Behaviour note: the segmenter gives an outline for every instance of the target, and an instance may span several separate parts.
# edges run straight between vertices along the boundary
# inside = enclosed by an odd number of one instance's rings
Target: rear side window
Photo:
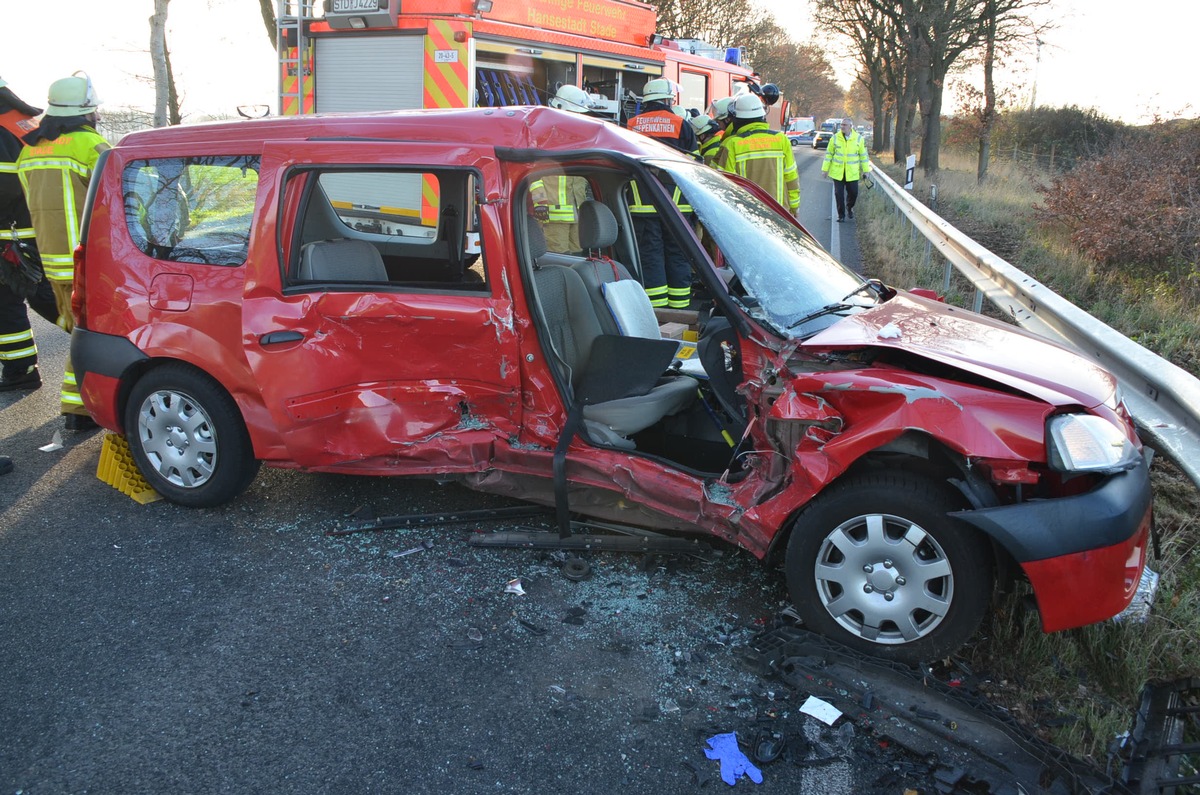
[[[466,170],[412,170],[343,167],[315,168],[294,172],[290,180],[304,193],[292,235],[293,245],[287,272],[287,283],[299,289],[361,289],[365,283],[394,290],[487,292],[488,286],[480,242],[476,174]]]
[[[144,254],[161,260],[227,266],[242,265],[247,256],[259,174],[259,158],[255,156],[205,156],[135,160],[127,165],[122,175],[122,190],[127,229],[133,242]]]

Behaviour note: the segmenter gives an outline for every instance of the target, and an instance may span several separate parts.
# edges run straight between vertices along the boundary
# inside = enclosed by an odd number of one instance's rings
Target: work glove
[[[706,741],[710,747],[704,750],[708,759],[719,759],[721,764],[721,777],[724,782],[732,786],[745,774],[756,784],[761,784],[763,780],[762,773],[741,750],[738,745],[736,732],[714,735]]]

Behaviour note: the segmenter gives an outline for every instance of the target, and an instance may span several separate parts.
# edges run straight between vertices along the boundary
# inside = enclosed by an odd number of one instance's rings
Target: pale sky
[[[1047,14],[1059,26],[1045,35],[1036,82],[1038,105],[1096,107],[1104,114],[1133,123],[1148,121],[1152,114],[1200,116],[1200,90],[1194,53],[1177,32],[1200,29],[1200,4],[1192,0],[1160,0],[1143,11],[1122,0],[1054,0]],[[131,105],[153,110],[153,90],[144,77],[151,73],[148,45],[152,0],[4,0],[5,43],[0,50],[0,74],[23,99],[42,106],[49,83],[80,68],[91,74],[100,97],[108,107]],[[234,113],[237,104],[275,103],[276,77],[275,55],[265,35],[256,0],[172,0],[169,10],[168,40],[185,113]],[[759,0],[799,42],[809,41],[813,32],[807,0]],[[1021,80],[1026,103],[1032,84],[1032,55]],[[853,64],[841,62],[839,77],[844,86],[852,80]]]

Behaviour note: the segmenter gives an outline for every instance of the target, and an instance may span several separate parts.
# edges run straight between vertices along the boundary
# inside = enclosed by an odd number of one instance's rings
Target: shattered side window
[[[247,257],[259,175],[259,157],[246,155],[162,158],[132,161],[124,170],[122,177],[123,203],[127,229],[133,242],[144,254],[161,260],[227,266],[242,265]]]

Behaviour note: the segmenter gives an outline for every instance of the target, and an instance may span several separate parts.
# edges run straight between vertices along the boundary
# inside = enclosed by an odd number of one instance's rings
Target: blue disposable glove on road
[[[731,786],[735,784],[744,773],[756,784],[762,783],[763,777],[761,772],[740,749],[738,745],[736,732],[714,735],[706,741],[710,747],[704,750],[706,755],[709,759],[719,759],[721,764],[721,776],[723,781]]]

